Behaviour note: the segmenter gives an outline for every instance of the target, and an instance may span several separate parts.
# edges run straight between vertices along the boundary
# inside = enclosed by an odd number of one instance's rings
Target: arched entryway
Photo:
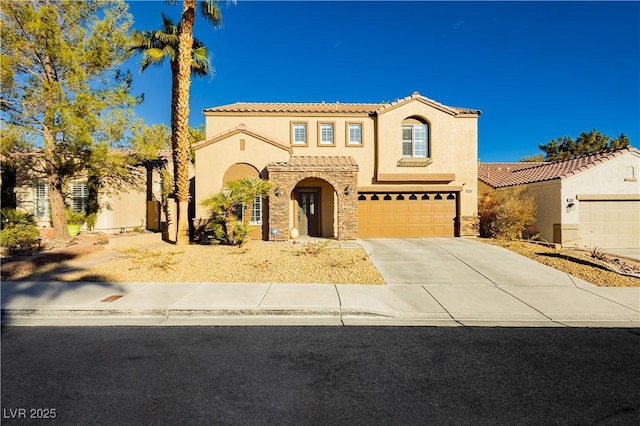
[[[267,166],[269,178],[274,187],[274,197],[270,197],[269,210],[269,232],[271,240],[284,241],[288,239],[292,228],[302,227],[299,232],[304,235],[328,237],[346,240],[357,239],[357,177],[358,167],[352,157],[292,157],[287,163],[273,163]]]
[[[336,233],[334,225],[337,214],[336,206],[337,202],[336,190],[330,183],[323,179],[313,177],[303,179],[297,184],[292,192],[292,226],[298,230],[300,236],[308,236],[330,238],[335,237]]]

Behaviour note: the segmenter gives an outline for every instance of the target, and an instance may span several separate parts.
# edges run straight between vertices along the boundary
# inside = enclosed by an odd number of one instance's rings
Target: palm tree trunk
[[[174,173],[177,207],[177,224],[176,245],[184,245],[189,243],[188,209],[189,201],[189,135],[188,128],[190,79],[193,36],[193,26],[195,18],[195,12],[196,0],[183,0],[183,10],[178,31],[178,48],[176,86],[177,96],[174,100],[175,123],[172,132],[172,143],[174,167]]]

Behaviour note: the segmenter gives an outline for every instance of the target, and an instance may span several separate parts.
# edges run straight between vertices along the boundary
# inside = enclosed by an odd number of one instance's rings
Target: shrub
[[[525,195],[526,187],[520,185],[503,189],[497,192],[496,196],[498,204],[495,208],[495,218],[492,225],[496,237],[511,240],[518,239],[522,239],[523,231],[536,221],[536,204],[535,197],[530,195]]]
[[[11,227],[19,224],[28,225],[35,225],[36,223],[34,218],[32,214],[24,212],[11,208],[3,208],[0,212],[2,224],[2,228]]]
[[[222,217],[219,216],[210,222],[207,228],[210,230],[210,233],[206,233],[207,237],[200,239],[201,243],[206,244],[221,244],[243,246],[249,239],[249,234],[251,231],[251,227],[240,222],[242,221],[234,220],[232,227],[232,236],[230,237],[227,233],[227,225],[228,225]]]
[[[97,213],[94,212],[87,215],[86,214],[86,219],[85,219],[87,227],[90,231],[91,230],[96,227],[95,226],[97,222]]]
[[[69,225],[82,225],[85,223],[86,217],[84,213],[80,212],[74,212],[70,210],[67,210],[67,221]]]
[[[29,249],[33,247],[37,244],[39,237],[39,231],[35,225],[19,223],[15,225],[4,228],[0,233],[0,245],[3,247],[7,247],[11,252],[16,251]]]
[[[478,210],[479,218],[479,232],[481,237],[486,238],[495,237],[495,232],[494,224],[496,217],[496,209],[499,204],[494,192],[490,191],[486,191],[482,196],[479,202]]]

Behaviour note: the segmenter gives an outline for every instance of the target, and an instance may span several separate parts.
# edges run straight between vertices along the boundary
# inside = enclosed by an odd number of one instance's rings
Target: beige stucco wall
[[[525,195],[531,195],[535,197],[537,209],[536,210],[536,221],[533,225],[538,233],[539,231],[543,240],[550,242],[556,242],[560,243],[562,241],[554,241],[554,224],[559,224],[561,220],[560,209],[560,199],[561,181],[559,179],[555,180],[529,184],[526,185]]]
[[[454,173],[456,178],[452,182],[439,184],[445,191],[447,187],[460,189],[460,216],[473,216],[477,214],[477,116],[455,115],[417,100],[383,112],[378,118],[378,142],[379,150],[377,154],[378,166],[376,171],[380,174],[439,174]],[[404,119],[417,116],[429,123],[429,155],[432,162],[425,167],[398,167],[398,162],[402,157],[401,126]]]
[[[287,161],[289,157],[289,152],[281,147],[275,146],[246,133],[238,132],[216,142],[195,149],[195,214],[196,220],[210,217],[207,209],[201,205],[202,201],[217,192],[223,189],[223,180],[225,172],[233,165],[239,163],[250,164],[262,174],[268,163],[279,161]]]
[[[96,225],[93,230],[97,232],[114,233],[120,232],[121,229],[130,230],[136,227],[144,228],[146,224],[146,189],[141,186],[134,188],[128,188],[122,191],[118,191],[111,189],[104,189],[99,195],[100,211],[97,218]],[[30,178],[19,172],[17,178],[15,191],[18,210],[34,214],[35,210],[35,185],[38,180]],[[41,228],[50,226],[49,217],[35,217],[37,226]],[[84,180],[80,179],[75,182],[81,182]],[[85,224],[82,229],[87,229]]]
[[[455,180],[446,183],[424,182],[433,190],[441,189],[460,192],[460,216],[477,216],[477,115],[455,115],[443,108],[438,108],[416,99],[385,110],[377,117],[366,114],[333,114],[321,113],[311,114],[223,113],[205,113],[206,131],[207,140],[218,138],[224,133],[241,125],[290,147],[294,156],[352,156],[359,166],[358,187],[371,187],[376,185],[376,174],[412,175],[421,174],[455,174]],[[246,153],[238,156],[239,135],[233,135],[220,142],[196,151],[196,201],[201,201],[204,191],[213,192],[219,190],[219,175],[233,163],[245,161],[260,169],[270,161],[287,161],[287,152],[275,150],[263,141],[257,140],[250,146],[246,136]],[[403,119],[417,115],[430,123],[430,148],[432,163],[424,167],[398,167],[398,161],[401,157],[401,127]],[[348,122],[357,122],[363,124],[363,146],[346,146],[346,130]],[[291,145],[291,122],[307,122],[307,146]],[[334,123],[335,146],[319,146],[318,124],[322,122]],[[402,182],[393,184],[402,191]],[[197,207],[197,217],[202,213],[201,207]],[[215,168],[201,165],[216,164]],[[252,163],[250,157],[260,163]],[[416,181],[410,185],[415,188]]]

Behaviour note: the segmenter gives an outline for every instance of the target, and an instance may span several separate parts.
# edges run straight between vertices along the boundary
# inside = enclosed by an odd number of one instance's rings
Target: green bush
[[[67,223],[70,225],[82,225],[84,224],[86,220],[86,216],[84,213],[80,212],[74,212],[68,209],[66,214],[67,218]]]
[[[2,229],[20,224],[27,225],[35,225],[36,223],[34,218],[32,214],[23,212],[12,208],[3,208],[0,212],[1,219],[2,223]]]
[[[37,244],[39,237],[39,231],[35,225],[20,223],[9,227],[5,227],[0,233],[0,246],[9,248],[9,251],[16,251],[29,249],[33,247]]]
[[[233,223],[233,239],[230,239],[227,233],[224,219],[218,216],[217,218],[211,221],[207,227],[209,232],[204,233],[208,236],[200,239],[201,243],[206,244],[215,244],[234,245],[243,246],[249,239],[249,235],[251,231],[251,227],[242,223],[241,221],[235,220]]]

